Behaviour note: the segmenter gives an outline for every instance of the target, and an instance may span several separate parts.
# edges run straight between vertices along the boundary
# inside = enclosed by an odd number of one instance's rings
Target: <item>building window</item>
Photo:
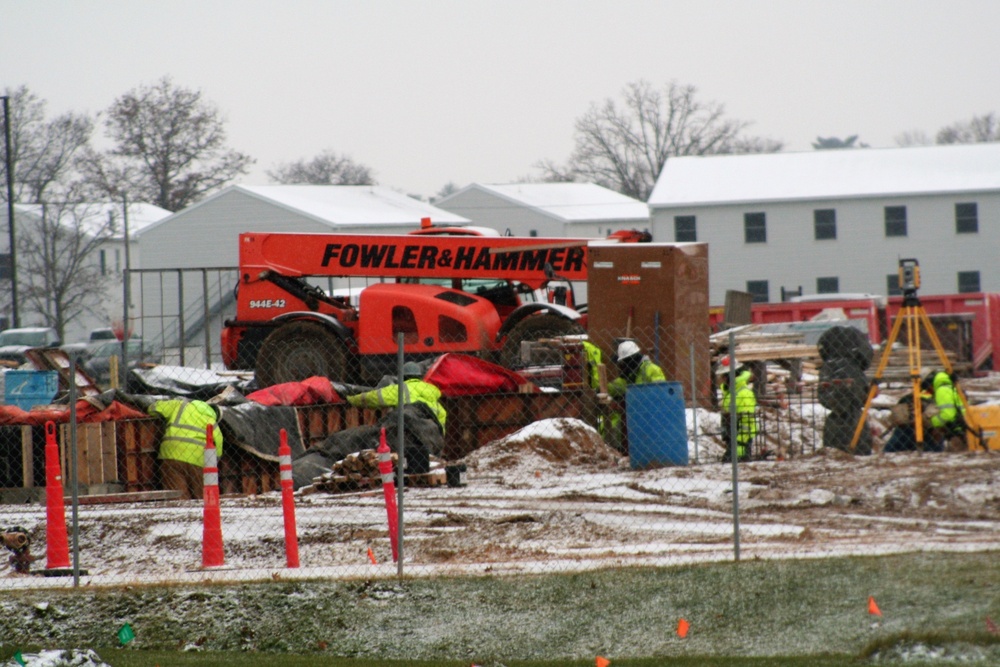
[[[769,302],[769,286],[767,280],[752,280],[746,282],[746,291],[752,295],[754,303],[765,303]]]
[[[818,209],[814,211],[814,232],[815,240],[829,240],[837,238],[836,227],[836,213],[835,209]]]
[[[532,237],[536,237],[539,235],[538,234],[537,230],[533,229],[532,229],[530,230],[529,231],[529,236]]]
[[[974,234],[978,233],[978,207],[976,202],[970,203],[955,203],[956,234],[968,233]]]
[[[905,206],[888,206],[884,208],[885,226],[885,237],[907,237],[907,214]]]
[[[817,286],[816,290],[817,294],[831,294],[839,292],[839,277],[819,277],[817,280]]]
[[[899,277],[898,273],[892,273],[887,275],[887,289],[886,291],[888,296],[895,296],[902,295],[902,291],[899,284]]]
[[[764,212],[756,212],[754,213],[744,213],[745,243],[766,243],[766,217]]]
[[[958,273],[958,293],[973,293],[980,292],[980,271],[964,271]]]
[[[674,216],[675,238],[675,242],[697,242],[696,220],[696,216]]]
[[[107,265],[107,261],[106,250],[101,249],[99,253],[100,274],[103,276],[107,275],[108,268]]]

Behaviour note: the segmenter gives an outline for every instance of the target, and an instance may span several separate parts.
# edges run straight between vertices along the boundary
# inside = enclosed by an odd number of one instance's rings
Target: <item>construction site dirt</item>
[[[589,427],[573,419],[542,420],[468,455],[465,486],[407,487],[404,494],[404,571],[411,575],[567,572],[607,567],[684,564],[754,558],[762,559],[882,554],[917,550],[974,551],[1000,549],[1000,452],[918,453],[860,456],[829,448],[781,461],[740,463],[735,487],[732,464],[708,463],[634,470]],[[88,585],[113,585],[126,583],[395,576],[398,566],[391,561],[382,489],[299,495],[296,502],[301,568],[285,568],[280,492],[221,499],[226,567],[201,569],[202,505],[195,500],[87,506],[79,508],[79,550]],[[24,526],[37,546],[45,543],[45,510],[36,505],[0,506],[0,524]],[[66,581],[6,571],[0,587],[22,588],[66,585]],[[718,414],[699,410],[700,429]],[[738,503],[738,548],[733,516]],[[701,447],[718,446],[702,435]]]

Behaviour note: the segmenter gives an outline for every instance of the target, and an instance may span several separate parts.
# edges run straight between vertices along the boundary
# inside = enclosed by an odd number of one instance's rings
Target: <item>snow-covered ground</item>
[[[858,457],[827,449],[787,459],[740,464],[735,504],[732,465],[718,463],[718,444],[704,434],[719,416],[700,409],[697,445],[692,412],[688,415],[691,460],[697,451],[705,463],[635,471],[587,425],[573,420],[545,420],[470,454],[466,487],[408,487],[404,495],[403,572],[414,575],[579,571],[610,566],[665,565],[735,558],[734,504],[738,507],[740,558],[781,558],[890,553],[915,550],[960,551],[1000,549],[1000,453],[916,453]],[[296,496],[296,516],[301,568],[287,569],[281,493],[222,499],[225,566],[202,569],[203,507],[198,501],[180,501],[80,506],[79,558],[85,585],[341,577],[394,576],[398,571],[391,558],[383,491],[375,489],[341,494],[322,492]],[[0,505],[0,527],[22,526],[32,533],[36,572],[45,568],[46,509],[38,505]],[[70,578],[20,575],[8,569],[0,578],[0,588],[68,586]],[[72,510],[66,506],[67,523],[72,525]]]

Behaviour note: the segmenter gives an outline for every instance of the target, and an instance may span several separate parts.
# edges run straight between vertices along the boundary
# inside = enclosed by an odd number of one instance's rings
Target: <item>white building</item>
[[[470,220],[382,186],[271,185],[261,186],[233,185],[138,232],[141,266],[133,278],[133,289],[139,295],[140,309],[131,316],[149,341],[178,351],[176,358],[166,358],[189,365],[202,363],[204,349],[208,346],[210,358],[218,358],[219,331],[224,320],[234,315],[239,233],[268,232],[402,234],[419,228],[424,217],[436,225],[467,226]]]
[[[125,212],[121,203],[111,202],[77,204],[70,206],[48,207],[47,215],[58,220],[47,220],[46,224],[57,224],[67,230],[65,245],[78,237],[84,245],[94,238],[103,238],[84,260],[88,267],[96,269],[104,278],[101,293],[86,300],[86,307],[80,315],[65,324],[65,342],[83,341],[91,329],[120,325],[123,315],[124,290],[123,275],[126,261],[125,240]],[[21,326],[44,325],[44,317],[33,312],[23,297],[28,283],[40,277],[25,275],[30,269],[31,260],[23,255],[22,243],[33,235],[39,235],[47,209],[41,205],[15,205],[15,240],[19,247],[16,257],[19,292],[19,318]],[[135,235],[144,228],[170,215],[169,211],[151,204],[130,203],[128,207],[129,247],[130,262],[135,266],[138,252]],[[4,314],[9,316],[10,284],[4,284]],[[3,255],[9,257],[9,232],[0,241]],[[0,216],[0,229],[7,229],[7,210],[5,205]],[[66,249],[57,248],[54,252],[58,255]],[[4,264],[5,271],[9,269],[9,259]]]
[[[650,217],[648,207],[642,202],[592,183],[525,183],[494,185],[474,183],[436,202],[436,206],[472,220],[474,224],[493,228],[503,234],[509,231],[514,236],[605,238],[611,232],[628,229],[648,230]]]
[[[1000,244],[1000,143],[985,144],[881,149],[845,149],[808,152],[671,158],[667,162],[649,199],[654,241],[696,241],[709,243],[710,299],[713,304],[724,304],[726,290],[749,291],[760,301],[779,301],[783,289],[804,293],[898,293],[897,274],[899,259],[917,258],[921,272],[921,293],[1000,292],[1000,268],[996,251]]]

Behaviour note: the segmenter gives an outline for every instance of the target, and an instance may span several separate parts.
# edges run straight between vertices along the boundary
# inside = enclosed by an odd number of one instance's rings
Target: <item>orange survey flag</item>
[[[685,619],[681,618],[678,623],[677,630],[677,634],[680,638],[684,638],[687,636],[689,628],[689,624]]]
[[[869,596],[868,601],[868,613],[872,615],[883,616],[873,596]]]

